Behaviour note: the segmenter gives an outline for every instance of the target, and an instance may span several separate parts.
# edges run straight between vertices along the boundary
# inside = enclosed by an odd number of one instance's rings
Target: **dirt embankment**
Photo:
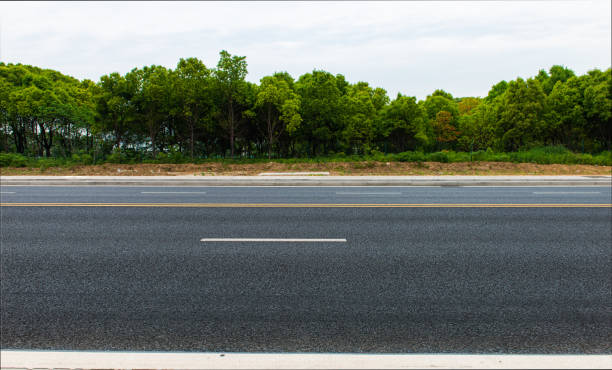
[[[200,164],[107,164],[91,166],[51,167],[46,169],[34,168],[1,168],[2,175],[63,175],[84,176],[101,175],[114,176],[195,175],[199,176],[240,175],[256,175],[263,172],[290,172],[327,171],[332,175],[351,175],[355,176],[364,175],[612,175],[612,166],[576,165],[565,165],[559,164],[545,165],[528,163],[482,162],[444,163],[434,162],[413,163],[405,162],[340,162],[318,163],[303,163],[289,164],[270,162],[268,163],[243,164],[208,163]]]

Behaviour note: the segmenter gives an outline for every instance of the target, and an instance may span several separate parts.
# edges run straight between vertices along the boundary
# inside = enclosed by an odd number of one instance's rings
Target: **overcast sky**
[[[81,79],[87,78],[97,81],[101,75],[113,72],[125,73],[135,67],[154,64],[174,68],[180,57],[198,57],[209,67],[215,67],[220,49],[248,57],[248,81],[258,82],[261,77],[279,71],[286,71],[296,78],[316,68],[343,74],[350,82],[367,81],[373,86],[384,87],[392,98],[398,93],[422,98],[441,87],[456,96],[484,96],[497,81],[532,76],[556,63],[566,66],[581,74],[593,68],[607,69],[611,62],[611,0],[592,1],[450,1],[419,2],[409,1],[385,2],[130,2],[0,2],[0,61],[27,64],[54,69]]]

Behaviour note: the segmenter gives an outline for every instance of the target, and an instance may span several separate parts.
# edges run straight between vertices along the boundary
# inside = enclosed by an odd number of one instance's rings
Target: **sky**
[[[385,88],[393,99],[399,92],[422,99],[440,87],[456,96],[486,96],[491,86],[502,80],[531,77],[555,64],[566,66],[580,75],[594,68],[607,69],[611,63],[611,0],[587,1],[364,1],[208,2],[0,2],[0,62],[19,63],[54,69],[77,78],[98,81],[100,76],[114,72],[125,73],[136,67],[155,64],[174,69],[180,58],[197,57],[209,67],[216,67],[221,49],[247,58],[249,82],[258,82],[260,78],[278,71],[287,71],[295,78],[314,69],[343,74],[349,82],[367,81],[371,86]]]

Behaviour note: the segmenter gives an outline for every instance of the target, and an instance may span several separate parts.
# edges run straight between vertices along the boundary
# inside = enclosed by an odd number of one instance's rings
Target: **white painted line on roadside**
[[[336,192],[336,195],[400,195],[403,193],[399,192]]]
[[[262,172],[264,173],[259,173],[258,176],[329,176],[329,172]]]
[[[611,186],[606,184],[590,185],[575,185],[552,184],[548,185],[459,185],[455,187],[468,188],[569,188],[567,187],[576,188],[586,188],[599,187],[597,188],[605,187],[609,187]]]
[[[601,194],[601,192],[533,192],[533,194],[544,195],[567,194]]]
[[[0,194],[15,194],[15,192],[6,192],[0,191]]]
[[[443,187],[452,188],[565,188],[569,187],[576,188],[610,188],[611,186],[606,184],[588,185],[565,185],[561,184],[549,185],[453,185],[421,185],[417,184],[405,185],[315,185],[207,185],[196,185],[190,184],[188,185],[178,184],[171,187],[192,188],[410,188],[411,190],[415,188],[439,188]],[[94,185],[90,184],[70,185],[46,184],[32,184],[24,185],[2,184],[1,187],[61,187],[65,188],[84,187],[88,187],[92,188],[99,187],[117,187],[140,188],[157,188],[165,186],[163,185],[151,185],[117,184],[98,184]]]
[[[141,192],[141,194],[206,194],[206,192],[190,192],[172,191],[166,191],[164,192]]]
[[[204,238],[199,241],[204,242],[347,242],[347,239],[326,239],[304,238]]]
[[[495,369],[612,369],[612,355],[498,355],[446,354],[382,354],[292,353],[231,353],[209,352],[136,352],[101,351],[45,351],[1,350],[0,354],[2,361],[2,368],[51,369],[55,368],[76,369],[243,369],[373,369],[417,368],[430,369],[488,368]]]

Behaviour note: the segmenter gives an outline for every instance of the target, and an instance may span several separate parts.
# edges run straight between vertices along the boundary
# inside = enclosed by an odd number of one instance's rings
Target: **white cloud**
[[[174,67],[180,57],[198,56],[210,67],[216,64],[221,48],[246,57],[249,64],[249,80],[255,81],[275,71],[285,70],[297,77],[316,68],[344,74],[349,81],[363,80],[387,89],[392,97],[399,91],[422,98],[437,88],[443,88],[457,96],[484,95],[492,84],[519,76],[528,77],[554,64],[563,64],[582,74],[591,68],[608,68],[610,64],[610,1],[464,2],[166,2],[0,3],[0,58],[6,62],[31,64],[56,69],[79,78],[98,79],[101,75],[115,71],[124,73],[137,66],[156,64]]]

